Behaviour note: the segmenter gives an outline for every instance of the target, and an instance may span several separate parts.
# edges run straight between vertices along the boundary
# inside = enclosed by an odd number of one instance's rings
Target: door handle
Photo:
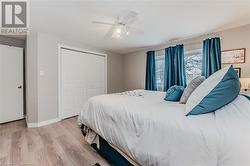
[[[23,86],[18,86],[18,89],[21,89],[22,87]]]

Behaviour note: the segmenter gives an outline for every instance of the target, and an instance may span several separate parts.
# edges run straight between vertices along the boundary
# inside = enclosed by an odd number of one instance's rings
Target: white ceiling
[[[250,23],[250,1],[232,1],[228,2],[224,1],[171,1],[107,1],[79,1],[41,0],[32,0],[30,3],[30,24],[33,31],[38,31],[55,34],[73,40],[80,41],[94,47],[101,49],[123,54],[135,51],[141,48],[160,44],[169,40],[176,38],[182,38],[190,36],[219,30]],[[109,30],[108,26],[93,25],[92,21],[99,21],[114,22],[117,16],[125,14],[132,10],[139,14],[137,20],[133,26],[144,31],[144,34],[133,34],[119,40],[113,39],[107,39],[106,34]]]

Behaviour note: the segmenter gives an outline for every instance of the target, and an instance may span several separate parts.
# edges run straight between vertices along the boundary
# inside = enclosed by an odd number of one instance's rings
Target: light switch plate
[[[45,74],[46,73],[42,70],[40,70],[40,76],[44,76]]]

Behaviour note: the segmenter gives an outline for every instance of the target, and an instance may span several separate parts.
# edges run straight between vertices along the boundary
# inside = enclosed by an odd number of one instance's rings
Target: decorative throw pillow
[[[250,96],[249,96],[245,94],[240,94],[245,97],[249,100],[250,100]]]
[[[166,95],[164,99],[164,100],[169,101],[179,101],[182,95],[184,88],[183,86],[179,86],[176,85],[172,86],[167,90]]]
[[[182,104],[186,104],[187,101],[189,97],[196,88],[206,79],[204,76],[198,76],[193,79],[191,81],[186,88],[185,88],[183,93],[180,99],[180,103]]]
[[[231,64],[230,66],[224,68],[216,72],[205,80],[201,85],[196,88],[189,98],[186,104],[186,116],[191,115],[195,115],[204,114],[208,113],[213,112],[229,103],[235,99],[239,94],[240,88],[240,84],[238,76],[236,72],[233,68]]]

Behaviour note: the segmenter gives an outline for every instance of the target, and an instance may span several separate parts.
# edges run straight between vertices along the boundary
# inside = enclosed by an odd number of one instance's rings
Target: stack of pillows
[[[178,101],[182,104],[186,104],[186,116],[191,115],[198,115],[213,112],[234,100],[238,95],[240,91],[240,84],[238,76],[236,72],[231,65],[216,72],[212,75],[206,79],[202,76],[198,76],[191,81],[185,89],[183,86],[178,86],[176,85],[169,88],[166,93],[164,100],[169,101]]]

